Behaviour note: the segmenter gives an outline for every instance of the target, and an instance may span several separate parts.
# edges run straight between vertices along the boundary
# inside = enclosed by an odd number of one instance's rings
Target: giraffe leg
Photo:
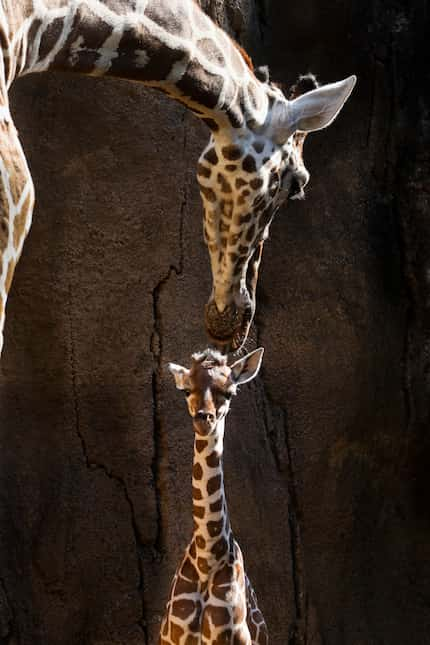
[[[20,256],[25,238],[30,228],[34,201],[34,188],[30,172],[13,122],[6,109],[0,116],[0,279],[0,353],[3,345],[3,334],[6,302],[13,277],[16,264]]]

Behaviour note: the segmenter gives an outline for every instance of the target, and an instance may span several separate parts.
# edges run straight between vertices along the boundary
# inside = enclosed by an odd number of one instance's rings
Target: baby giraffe
[[[191,370],[171,363],[169,368],[175,379],[177,388],[184,391],[195,434],[192,485],[194,530],[192,538],[185,551],[184,557],[175,574],[160,633],[159,645],[266,645],[268,641],[267,629],[262,615],[258,608],[255,594],[245,572],[242,553],[233,535],[230,525],[224,489],[222,460],[225,417],[228,412],[231,398],[237,391],[238,386],[254,378],[260,369],[263,352],[261,347],[228,367],[226,357],[209,349],[193,356]]]

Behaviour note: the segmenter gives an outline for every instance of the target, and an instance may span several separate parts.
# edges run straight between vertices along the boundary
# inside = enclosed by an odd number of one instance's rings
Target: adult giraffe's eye
[[[228,391],[226,393],[225,391],[223,395],[225,399],[230,400],[232,396],[232,393]]]
[[[188,397],[190,396],[191,392],[189,389],[185,389],[184,392],[185,396]]]
[[[293,178],[291,184],[288,196],[289,199],[301,199],[304,195],[302,184],[295,178]]]

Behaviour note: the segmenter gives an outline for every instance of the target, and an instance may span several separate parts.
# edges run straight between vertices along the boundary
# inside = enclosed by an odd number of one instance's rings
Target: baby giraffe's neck
[[[222,459],[223,455],[224,419],[218,423],[214,432],[209,437],[200,437],[196,435],[194,446],[193,477],[192,476],[194,531],[191,550],[196,550],[196,559],[199,572],[204,575],[227,560],[232,544],[232,535],[229,520],[224,488]]]

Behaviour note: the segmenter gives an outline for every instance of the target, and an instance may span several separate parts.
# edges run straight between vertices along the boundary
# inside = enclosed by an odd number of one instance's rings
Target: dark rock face
[[[356,72],[360,82],[336,124],[306,141],[307,164],[312,176],[305,203],[293,202],[278,215],[264,253],[253,339],[266,347],[262,379],[243,388],[227,421],[226,476],[231,519],[274,644],[424,645],[430,630],[429,402],[430,366],[428,172],[428,70],[425,66],[425,2],[335,2],[234,2],[201,4],[249,45],[257,62],[270,62],[273,76],[288,83],[310,69],[325,83]],[[209,263],[201,232],[202,209],[194,177],[196,159],[208,136],[204,125],[165,98],[131,83],[60,76],[39,76],[18,81],[13,90],[13,108],[37,187],[37,205],[33,227],[17,270],[9,302],[0,390],[0,643],[11,645],[136,645],[154,643],[172,575],[191,532],[191,425],[183,401],[165,367],[168,361],[188,363],[190,353],[206,345],[202,317],[210,286]]]

